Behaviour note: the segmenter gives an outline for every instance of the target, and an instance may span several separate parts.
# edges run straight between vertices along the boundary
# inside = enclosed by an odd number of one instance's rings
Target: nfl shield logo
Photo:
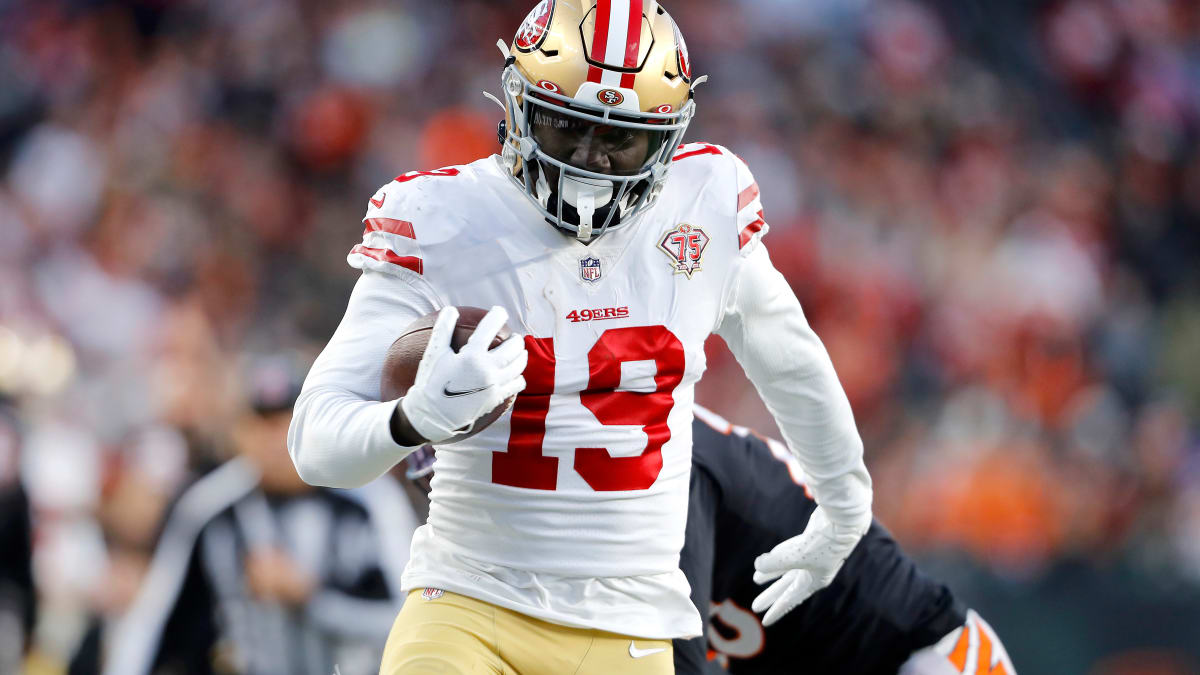
[[[595,282],[601,278],[601,260],[595,257],[588,257],[580,260],[580,271],[581,277],[584,281]]]
[[[425,588],[422,592],[422,598],[427,601],[435,600],[441,597],[444,593],[443,589],[431,588]]]

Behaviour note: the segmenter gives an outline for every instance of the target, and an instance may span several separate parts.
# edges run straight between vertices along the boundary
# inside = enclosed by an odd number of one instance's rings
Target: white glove
[[[522,374],[526,366],[528,356],[522,335],[514,335],[489,351],[489,346],[508,319],[507,311],[501,307],[493,307],[480,321],[467,343],[456,353],[451,347],[451,337],[459,316],[458,310],[451,305],[441,310],[430,334],[430,339],[418,367],[414,383],[400,402],[404,414],[415,431],[430,442],[439,443],[459,434],[468,432],[479,418],[525,388],[526,384]]]
[[[762,621],[763,626],[770,626],[813,594],[831,583],[840,568],[870,525],[870,518],[863,527],[851,527],[832,524],[822,507],[817,505],[803,533],[780,543],[769,552],[759,556],[755,561],[754,582],[760,584],[779,578],[752,602],[752,611],[757,612],[768,610]]]

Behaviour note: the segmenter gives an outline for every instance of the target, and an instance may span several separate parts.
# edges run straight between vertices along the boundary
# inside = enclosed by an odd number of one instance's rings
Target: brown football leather
[[[434,312],[417,319],[409,325],[388,349],[381,376],[381,400],[389,401],[403,396],[414,382],[420,361],[428,344],[431,331],[438,314]],[[458,320],[451,338],[451,346],[456,352],[464,346],[487,311],[478,307],[460,306]],[[475,435],[491,424],[502,415],[513,402],[514,397],[499,405],[480,419],[470,433],[459,435],[446,442],[455,442]],[[506,324],[489,345],[489,349],[497,346],[512,334]]]

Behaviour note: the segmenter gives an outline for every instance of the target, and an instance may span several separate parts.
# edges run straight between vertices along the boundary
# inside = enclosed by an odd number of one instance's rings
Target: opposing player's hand
[[[869,518],[866,526],[853,528],[833,524],[821,507],[817,505],[804,532],[779,544],[769,552],[758,557],[755,562],[754,582],[761,584],[778,579],[753,601],[752,610],[756,612],[766,611],[762,624],[769,626],[831,582],[869,526]]]
[[[414,383],[399,403],[412,428],[425,439],[434,443],[442,442],[458,434],[468,432],[476,420],[525,388],[524,372],[528,357],[522,336],[515,334],[494,348],[488,348],[508,319],[507,311],[501,307],[493,307],[480,321],[467,343],[456,353],[451,346],[451,338],[460,313],[455,307],[449,306],[441,310],[430,334],[430,339],[418,367]]]

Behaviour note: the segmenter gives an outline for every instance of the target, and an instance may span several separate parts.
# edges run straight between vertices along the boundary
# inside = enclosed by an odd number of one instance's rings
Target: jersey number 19
[[[589,379],[587,389],[579,394],[581,403],[604,425],[640,425],[649,440],[640,456],[612,457],[606,448],[575,448],[574,468],[592,489],[599,491],[647,490],[657,479],[663,464],[661,448],[671,437],[668,416],[674,404],[673,392],[682,379],[685,365],[684,349],[680,340],[663,325],[608,329],[600,336],[588,353]],[[555,384],[555,359],[552,339],[526,336],[529,359],[524,375],[528,387],[518,395],[513,408],[507,452],[494,452],[492,460],[492,479],[494,483],[531,489],[556,490],[559,458],[541,454],[550,404]],[[655,388],[652,392],[616,391],[621,383],[621,363],[651,360],[656,363]]]

